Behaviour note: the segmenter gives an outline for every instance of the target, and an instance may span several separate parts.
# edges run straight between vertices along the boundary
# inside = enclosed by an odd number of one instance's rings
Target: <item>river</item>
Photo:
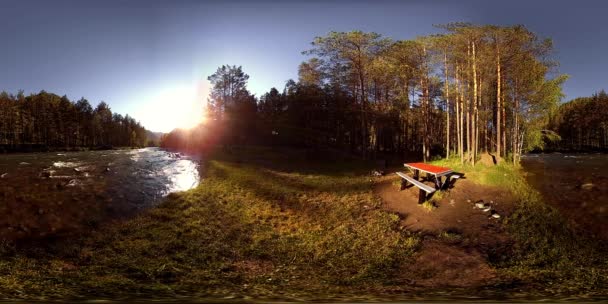
[[[529,154],[522,158],[522,165],[526,172],[527,181],[542,194],[545,201],[558,209],[575,226],[591,234],[604,240],[608,240],[608,154],[565,154],[555,153],[553,154]]]
[[[200,178],[200,163],[197,158],[161,150],[157,148],[144,148],[144,149],[79,152],[15,154],[0,155],[0,215],[0,239],[11,240],[33,239],[59,236],[98,228],[101,223],[130,216],[161,201],[163,197],[173,192],[188,190],[198,185]]]

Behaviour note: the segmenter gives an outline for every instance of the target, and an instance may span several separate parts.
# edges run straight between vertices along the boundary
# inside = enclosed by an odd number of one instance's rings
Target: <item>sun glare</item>
[[[158,92],[149,98],[141,112],[137,117],[141,117],[141,121],[146,128],[153,131],[168,132],[176,128],[191,128],[202,122],[204,118],[204,95],[195,88],[190,86],[175,86]]]

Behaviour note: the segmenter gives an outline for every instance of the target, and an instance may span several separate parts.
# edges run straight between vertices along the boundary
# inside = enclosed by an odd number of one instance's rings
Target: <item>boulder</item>
[[[486,166],[492,166],[498,164],[499,160],[496,156],[488,153],[481,154],[481,155],[479,163]]]
[[[384,172],[383,171],[373,170],[371,173],[372,176],[383,176],[384,174]]]

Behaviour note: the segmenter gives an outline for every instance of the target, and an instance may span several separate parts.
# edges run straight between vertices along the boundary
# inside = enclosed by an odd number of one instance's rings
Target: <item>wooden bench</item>
[[[415,186],[419,188],[419,198],[418,203],[421,204],[425,201],[426,201],[428,197],[436,191],[436,189],[427,185],[426,185],[410,176],[402,172],[396,172],[397,175],[402,178],[401,183],[401,190],[405,189],[407,186],[408,182]]]

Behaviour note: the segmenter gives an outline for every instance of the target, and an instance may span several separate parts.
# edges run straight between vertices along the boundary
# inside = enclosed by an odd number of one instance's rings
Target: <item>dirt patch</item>
[[[475,249],[466,249],[458,246],[446,244],[441,241],[434,240],[425,242],[421,251],[413,263],[406,265],[403,272],[411,279],[414,285],[424,287],[476,287],[491,284],[496,277],[495,270],[490,267],[486,262],[483,256]]]
[[[399,177],[392,174],[379,179],[374,191],[383,201],[383,208],[396,213],[401,217],[401,225],[407,230],[421,233],[425,237],[422,248],[414,262],[404,270],[404,276],[418,286],[439,286],[462,287],[489,285],[496,275],[490,264],[507,259],[513,242],[501,222],[514,211],[512,195],[508,191],[499,188],[479,185],[465,179],[459,179],[450,190],[440,192],[429,200],[436,206],[431,210],[418,204],[418,188],[412,187],[399,191]],[[485,212],[476,206],[476,202],[490,205],[491,210]],[[491,216],[492,211],[500,215],[498,219]]]

